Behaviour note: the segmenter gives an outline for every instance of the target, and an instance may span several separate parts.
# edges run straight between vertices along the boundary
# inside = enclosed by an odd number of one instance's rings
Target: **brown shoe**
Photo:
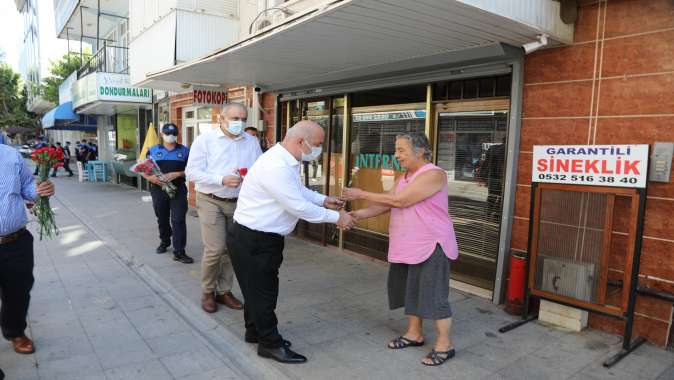
[[[243,305],[230,291],[225,293],[216,295],[215,299],[217,303],[222,304],[230,308],[235,310],[239,310],[243,309]]]
[[[201,302],[202,308],[205,311],[209,313],[213,313],[217,311],[217,306],[214,294],[212,293],[203,293]]]
[[[20,354],[31,354],[35,352],[34,344],[26,335],[11,339],[11,341],[14,351]]]

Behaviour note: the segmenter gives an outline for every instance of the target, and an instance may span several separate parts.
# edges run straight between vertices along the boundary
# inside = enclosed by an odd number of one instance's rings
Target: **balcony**
[[[120,74],[128,74],[128,47],[109,45],[104,41],[102,49],[100,49],[85,62],[83,64],[78,70],[77,75],[78,79],[95,72],[115,73]]]

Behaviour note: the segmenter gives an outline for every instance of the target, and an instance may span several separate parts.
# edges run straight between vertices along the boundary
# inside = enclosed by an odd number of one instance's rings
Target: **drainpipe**
[[[260,135],[263,131],[259,129],[260,114],[261,110],[260,105],[260,93],[261,89],[255,85],[254,87],[252,101],[252,126],[259,130],[258,132]]]
[[[550,37],[546,34],[542,34],[537,36],[538,40],[521,45],[525,52],[525,54],[529,54],[544,47],[548,45],[548,37]]]

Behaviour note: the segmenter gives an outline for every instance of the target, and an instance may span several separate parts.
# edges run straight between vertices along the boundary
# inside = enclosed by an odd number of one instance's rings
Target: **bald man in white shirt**
[[[311,121],[300,121],[289,129],[282,143],[276,145],[261,156],[249,171],[243,183],[233,223],[228,230],[227,243],[236,275],[244,296],[245,341],[258,344],[258,355],[276,360],[283,363],[306,363],[305,357],[290,350],[290,343],[282,338],[278,331],[275,311],[279,287],[278,272],[283,259],[284,236],[292,232],[300,218],[313,223],[335,223],[340,229],[350,229],[354,223],[352,216],[341,209],[344,203],[341,199],[320,194],[306,188],[302,183],[300,175],[300,161],[312,161],[320,156],[325,134],[324,130],[317,124]]]
[[[197,194],[196,198],[204,249],[202,260],[202,310],[211,313],[217,311],[217,304],[222,304],[230,308],[240,310],[244,306],[231,292],[234,274],[225,241],[227,227],[235,210],[242,180],[240,169],[249,169],[262,153],[258,140],[244,132],[247,115],[246,107],[237,103],[230,103],[224,106],[219,116],[219,127],[201,135],[193,142],[185,171],[187,178],[195,183]]]

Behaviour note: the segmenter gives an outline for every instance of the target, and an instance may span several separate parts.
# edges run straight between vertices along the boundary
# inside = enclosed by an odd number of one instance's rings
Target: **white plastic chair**
[[[77,161],[77,166],[78,176],[79,182],[84,182],[82,181],[88,180],[88,172],[85,170],[81,161]]]

